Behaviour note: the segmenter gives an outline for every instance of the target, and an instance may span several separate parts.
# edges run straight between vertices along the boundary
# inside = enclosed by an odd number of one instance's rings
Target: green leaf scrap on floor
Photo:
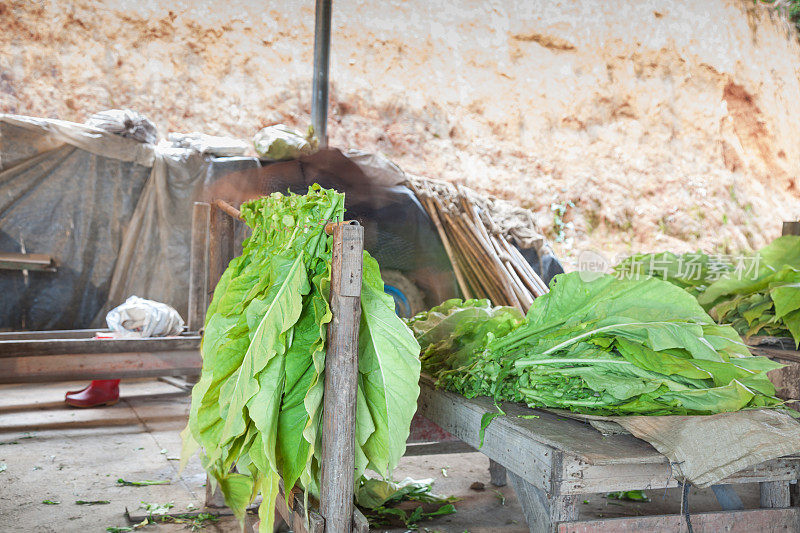
[[[498,401],[522,402],[531,407],[563,408],[587,414],[608,415],[699,415],[767,407],[784,407],[766,373],[783,366],[766,358],[753,356],[732,327],[716,324],[690,294],[667,282],[655,279],[621,280],[607,274],[586,283],[577,272],[556,276],[549,293],[535,300],[523,322],[516,319],[508,308],[452,300],[412,319],[410,326],[421,343],[423,369],[437,379],[437,385],[470,398],[484,394]],[[496,414],[487,412],[480,423],[483,432]]]
[[[445,504],[433,511],[429,512],[425,512],[422,504],[409,511],[396,508],[377,507],[368,511],[367,516],[371,528],[384,526],[389,524],[392,518],[399,519],[407,528],[416,529],[419,522],[438,516],[453,514],[457,512],[453,504]]]
[[[170,480],[160,480],[154,481],[150,480],[136,481],[129,481],[122,478],[117,479],[117,483],[123,486],[142,486],[163,485],[167,485],[171,484]]]
[[[4,463],[0,463],[0,473],[5,472],[7,469],[7,464],[3,462]]]
[[[506,500],[506,498],[504,494],[500,491],[496,489],[493,489],[493,491],[500,502],[501,506],[505,506]]]
[[[112,503],[108,500],[76,500],[75,503],[77,505],[102,505],[108,504]]]
[[[647,496],[644,491],[640,490],[634,490],[630,491],[620,491],[608,493],[606,497],[609,499],[623,500],[641,502],[650,502],[650,500]]]
[[[417,501],[425,503],[447,503],[458,501],[458,498],[451,496],[441,496],[433,493],[433,478],[419,479],[406,478],[399,482],[367,477],[360,478],[355,491],[356,503],[363,508],[372,509],[383,506],[392,505],[405,501]]]
[[[174,503],[169,503],[161,504],[153,503],[141,502],[140,508],[147,512],[149,517],[153,517],[162,516],[168,514],[170,510],[174,507]]]
[[[46,499],[47,500],[43,500],[42,503],[48,505],[58,505],[62,502],[58,501],[57,501]]]
[[[318,496],[321,441],[320,430],[327,327],[332,318],[330,306],[332,239],[324,233],[325,223],[344,219],[344,195],[315,185],[304,195],[274,193],[241,205],[241,215],[253,233],[243,244],[243,254],[231,261],[217,285],[206,316],[201,352],[203,360],[201,380],[193,387],[189,424],[182,434],[184,444],[182,452],[183,465],[195,450],[202,448],[202,464],[239,520],[243,521],[247,506],[261,493],[260,531],[271,531],[279,479],[289,488],[298,483],[310,494]],[[377,262],[364,251],[358,355],[358,384],[355,429],[355,474],[358,479],[368,468],[387,478],[403,454],[419,391],[419,346],[411,332],[395,314],[393,298],[385,293]]]

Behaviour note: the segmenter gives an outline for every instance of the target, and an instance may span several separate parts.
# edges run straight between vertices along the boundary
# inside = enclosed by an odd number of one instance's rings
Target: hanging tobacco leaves
[[[199,447],[204,468],[220,487],[228,505],[241,520],[246,509],[260,491],[264,500],[259,510],[262,531],[272,531],[273,509],[280,478],[287,489],[299,482],[307,492],[318,496],[321,437],[320,433],[327,326],[332,317],[329,302],[331,272],[332,238],[323,233],[326,222],[344,219],[344,195],[314,185],[306,195],[276,193],[241,205],[242,218],[254,230],[243,246],[243,255],[233,259],[217,285],[207,313],[201,350],[203,358],[202,377],[193,389],[189,424],[182,434],[184,439],[183,462]],[[387,478],[403,453],[419,390],[419,346],[410,331],[394,313],[393,299],[385,294],[377,262],[364,251],[356,421],[356,480],[369,468]]]
[[[658,279],[620,280],[607,275],[586,283],[577,272],[556,276],[549,293],[535,300],[523,322],[517,326],[511,309],[477,305],[483,312],[476,313],[476,303],[452,301],[414,318],[410,325],[423,346],[423,368],[437,379],[437,385],[470,397],[485,395],[500,401],[522,402],[532,407],[564,408],[583,413],[606,415],[646,414],[710,414],[747,408],[781,406],[766,372],[783,366],[765,358],[752,356],[732,327],[716,325],[688,292]],[[483,330],[482,338],[473,338],[468,331]]]

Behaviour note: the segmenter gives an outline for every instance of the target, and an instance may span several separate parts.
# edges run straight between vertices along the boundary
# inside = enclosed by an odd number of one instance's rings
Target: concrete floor
[[[143,503],[174,504],[173,512],[192,511],[203,507],[205,475],[196,456],[179,475],[180,433],[188,417],[189,394],[157,380],[123,381],[121,402],[112,407],[82,410],[68,408],[63,402],[64,391],[83,387],[84,383],[0,386],[0,463],[7,466],[0,474],[0,531],[43,532],[104,532],[108,526],[129,526],[125,509],[136,515],[146,514],[138,508]],[[487,457],[477,453],[402,458],[394,478],[434,478],[436,493],[457,496],[457,513],[420,523],[420,531],[451,533],[527,532],[523,514],[511,487],[495,487],[490,484]],[[594,494],[580,504],[581,517],[656,514],[679,511],[678,491],[650,491],[651,503],[616,502]],[[690,501],[693,512],[720,509],[710,491],[692,490]],[[758,507],[757,486],[737,489],[747,508]],[[240,529],[232,518],[223,518],[203,531],[235,532]],[[140,487],[119,486],[117,480],[169,480],[171,484]],[[160,524],[144,530],[165,532],[186,530],[184,525]],[[108,505],[81,506],[75,500],[110,500]],[[483,492],[469,489],[475,481],[485,484]],[[43,504],[44,500],[61,502],[56,505]],[[406,529],[388,530],[399,533]]]

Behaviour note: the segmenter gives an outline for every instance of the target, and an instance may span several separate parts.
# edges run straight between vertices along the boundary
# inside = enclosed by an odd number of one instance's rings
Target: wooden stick
[[[531,280],[538,286],[542,294],[546,294],[549,290],[544,282],[516,248],[509,243],[501,235],[497,237],[504,246],[511,256],[517,258],[517,261],[526,271]]]
[[[479,251],[476,251],[475,245],[466,238],[466,234],[458,224],[458,218],[452,216],[446,212],[442,212],[443,219],[450,228],[453,240],[467,266],[466,270],[470,270],[481,288],[482,297],[488,297],[493,301],[500,303],[504,303],[503,291],[500,289],[500,285],[493,280],[481,266],[481,261],[485,259]]]
[[[461,217],[453,217],[452,219],[457,227],[459,225],[462,231],[461,235],[467,239],[471,240],[471,245],[469,249],[477,261],[477,269],[488,278],[505,298],[505,302],[494,302],[520,307],[519,301],[513,291],[508,287],[507,280],[501,279],[502,267],[493,255],[491,250],[487,249],[482,243],[474,228],[470,228],[465,220]],[[490,268],[482,267],[480,261],[486,259],[487,257],[495,268]]]
[[[422,196],[417,190],[417,196],[421,199],[429,215],[433,221],[448,256],[451,262],[459,286],[465,299],[472,299],[472,294],[468,289],[462,272],[455,257],[450,243],[437,212],[429,196]],[[434,194],[428,189],[427,194]]]
[[[472,208],[474,217],[473,222],[475,226],[479,231],[485,246],[495,258],[495,262],[499,265],[502,270],[504,266],[504,272],[509,279],[509,283],[511,288],[517,297],[517,307],[525,313],[532,303],[534,297],[528,293],[528,289],[524,286],[515,273],[510,261],[507,258],[504,262],[503,257],[508,254],[502,253],[495,241],[491,239],[484,225],[477,212],[477,207],[473,205]]]
[[[232,206],[222,199],[218,199],[214,202],[216,206],[232,217],[236,219],[241,219],[241,211]]]
[[[324,518],[326,532],[351,532],[353,525],[354,508],[353,503],[354,484],[355,442],[354,436],[357,383],[358,332],[361,313],[360,300],[362,275],[363,227],[359,225],[338,224],[333,227],[333,245],[331,299],[332,320],[328,327],[328,345],[325,368],[325,389],[323,399],[322,443],[320,501],[320,513]]]

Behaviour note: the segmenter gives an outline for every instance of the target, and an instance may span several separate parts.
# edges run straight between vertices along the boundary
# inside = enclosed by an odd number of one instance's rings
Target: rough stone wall
[[[567,238],[556,248],[565,257],[590,247],[609,254],[662,249],[730,252],[763,245],[779,233],[781,220],[800,216],[800,46],[789,25],[764,6],[744,0],[592,0],[399,1],[334,3],[330,136],[332,145],[383,151],[410,172],[462,182],[533,209],[548,236]],[[0,1],[0,111],[81,121],[97,109],[126,106],[151,116],[162,131],[200,131],[249,139],[259,127],[281,121],[302,129],[309,123],[314,1],[73,1]],[[555,219],[552,204],[566,206],[564,215]]]

